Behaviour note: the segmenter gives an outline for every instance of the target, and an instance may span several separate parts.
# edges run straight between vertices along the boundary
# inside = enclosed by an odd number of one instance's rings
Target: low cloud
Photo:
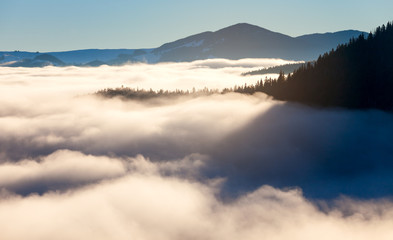
[[[217,185],[200,183],[171,175],[164,176],[158,171],[162,166],[142,159],[132,161],[134,167],[132,172],[120,178],[108,180],[63,193],[49,192],[42,196],[32,195],[25,197],[13,196],[3,191],[0,203],[0,228],[2,238],[7,239],[122,239],[240,239],[258,239],[262,238],[275,239],[367,239],[374,238],[383,240],[393,238],[393,206],[391,202],[383,200],[377,201],[355,201],[343,198],[323,211],[303,197],[301,191],[296,189],[282,191],[266,185],[229,202],[224,202],[216,197]]]
[[[64,191],[107,180],[123,177],[127,175],[136,173],[141,174],[157,174],[165,176],[174,176],[185,179],[202,180],[199,171],[201,167],[205,165],[207,157],[199,154],[192,154],[181,159],[176,159],[169,161],[154,163],[140,155],[132,157],[117,158],[113,157],[86,155],[80,152],[67,150],[59,150],[45,157],[19,161],[14,163],[10,162],[0,165],[0,189],[15,193],[26,195],[33,193],[43,193],[53,191]]]
[[[342,239],[391,239],[393,214],[391,197],[393,177],[393,143],[389,140],[393,134],[393,114],[375,110],[357,111],[338,109],[317,109],[296,104],[274,101],[264,94],[244,95],[235,93],[161,100],[154,103],[129,100],[99,98],[89,94],[108,87],[127,87],[170,90],[179,89],[224,88],[256,82],[260,77],[241,77],[239,73],[266,66],[278,64],[278,60],[252,60],[235,61],[227,60],[208,60],[189,63],[135,64],[119,67],[79,68],[75,67],[55,68],[2,68],[0,75],[0,200],[0,238],[9,239],[158,239],[261,239]]]
[[[127,168],[121,161],[105,157],[96,157],[83,155],[79,152],[74,152],[67,150],[59,150],[54,153],[47,156],[41,159],[24,160],[16,163],[8,163],[0,165],[0,187],[11,191],[20,193],[39,192],[44,192],[52,190],[59,190],[107,179],[123,176],[127,173]]]
[[[289,64],[293,63],[297,63],[300,61],[290,61],[279,59],[260,59],[248,58],[246,59],[235,60],[223,59],[212,59],[202,60],[192,61],[191,65],[200,67],[219,68],[254,68],[264,68],[281,65]]]

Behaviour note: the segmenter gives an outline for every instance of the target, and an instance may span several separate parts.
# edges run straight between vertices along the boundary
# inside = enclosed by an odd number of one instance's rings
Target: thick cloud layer
[[[170,90],[179,89],[224,88],[256,82],[260,77],[241,77],[240,73],[264,66],[283,64],[281,60],[238,60],[209,60],[190,63],[138,64],[120,67],[78,68],[2,68],[0,75],[0,222],[0,239],[178,239],[322,239],[392,239],[393,204],[389,199],[393,192],[393,143],[390,139],[393,134],[393,114],[373,110],[365,111],[351,111],[340,109],[316,109],[295,104],[274,101],[263,94],[248,95],[232,94],[166,99],[150,102],[100,98],[89,94],[104,88],[121,86]],[[339,195],[366,199],[359,202]]]
[[[14,196],[4,191],[0,203],[0,227],[2,239],[165,239],[309,239],[391,239],[393,235],[393,204],[388,201],[355,201],[343,198],[322,211],[303,197],[301,192],[296,189],[283,191],[267,186],[263,186],[253,192],[243,195],[233,201],[225,203],[216,198],[218,180],[203,184],[174,175],[166,176],[162,174],[169,167],[154,163],[140,157],[129,161],[132,166],[130,173],[117,179],[108,180],[64,193],[49,192],[42,196],[32,195],[25,197]],[[58,155],[68,158],[68,152],[59,152]],[[91,169],[99,168],[103,159],[97,159],[97,166]],[[185,165],[175,161],[172,165]],[[72,153],[81,156],[80,153]]]
[[[42,159],[28,160],[21,161],[17,163],[8,163],[0,165],[0,188],[4,188],[16,192],[44,192],[50,190],[57,190],[68,187],[74,187],[80,184],[84,184],[125,175],[126,171],[123,162],[106,157],[98,157],[86,156],[78,152],[73,152],[66,150],[60,150]]]

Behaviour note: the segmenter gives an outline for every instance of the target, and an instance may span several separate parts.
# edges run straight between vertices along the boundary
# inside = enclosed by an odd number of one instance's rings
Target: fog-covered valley
[[[6,239],[246,239],[393,239],[393,211],[392,192],[393,172],[393,114],[377,110],[350,110],[331,108],[322,109],[273,100],[263,93],[251,95],[232,93],[151,101],[126,100],[118,98],[105,99],[93,93],[106,88],[126,87],[159,90],[223,89],[238,85],[253,84],[264,76],[240,76],[244,72],[291,62],[277,59],[246,59],[238,60],[213,59],[182,63],[134,64],[117,67],[102,66],[97,68],[63,67],[27,68],[0,68],[0,233]]]

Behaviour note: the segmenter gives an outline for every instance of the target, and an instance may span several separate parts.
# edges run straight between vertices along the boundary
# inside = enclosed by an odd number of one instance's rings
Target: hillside
[[[33,59],[25,58],[24,59],[13,62],[5,66],[12,67],[36,67],[55,66],[64,66],[65,64],[64,62],[53,56],[48,54],[36,54],[36,55]]]
[[[356,39],[352,39],[349,43],[340,45],[334,50],[319,57],[315,63],[309,63],[299,68],[291,75],[286,78],[280,75],[279,79],[265,82],[259,89],[265,92],[280,100],[295,101],[311,105],[335,107],[358,108],[374,108],[392,111],[393,109],[393,27],[391,21],[387,24],[377,28],[374,33],[370,33],[367,38],[362,35]]]
[[[257,70],[246,72],[242,73],[242,76],[253,75],[274,74],[279,74],[280,72],[284,72],[284,74],[288,74],[293,72],[300,67],[306,63],[291,63],[293,64],[288,64],[271,67]]]

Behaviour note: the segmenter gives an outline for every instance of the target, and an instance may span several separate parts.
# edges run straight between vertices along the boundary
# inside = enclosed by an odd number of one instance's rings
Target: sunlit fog
[[[367,239],[393,240],[393,201],[385,196],[393,191],[393,162],[393,117],[391,113],[375,110],[346,110],[338,108],[323,109],[274,100],[263,93],[250,95],[237,93],[215,94],[203,96],[184,96],[173,99],[163,98],[152,102],[118,98],[105,98],[93,94],[101,89],[122,87],[159,90],[223,89],[248,84],[276,75],[240,76],[244,72],[293,62],[276,59],[248,59],[236,60],[214,59],[186,63],[132,64],[122,66],[80,67],[0,68],[0,239],[198,239]]]

